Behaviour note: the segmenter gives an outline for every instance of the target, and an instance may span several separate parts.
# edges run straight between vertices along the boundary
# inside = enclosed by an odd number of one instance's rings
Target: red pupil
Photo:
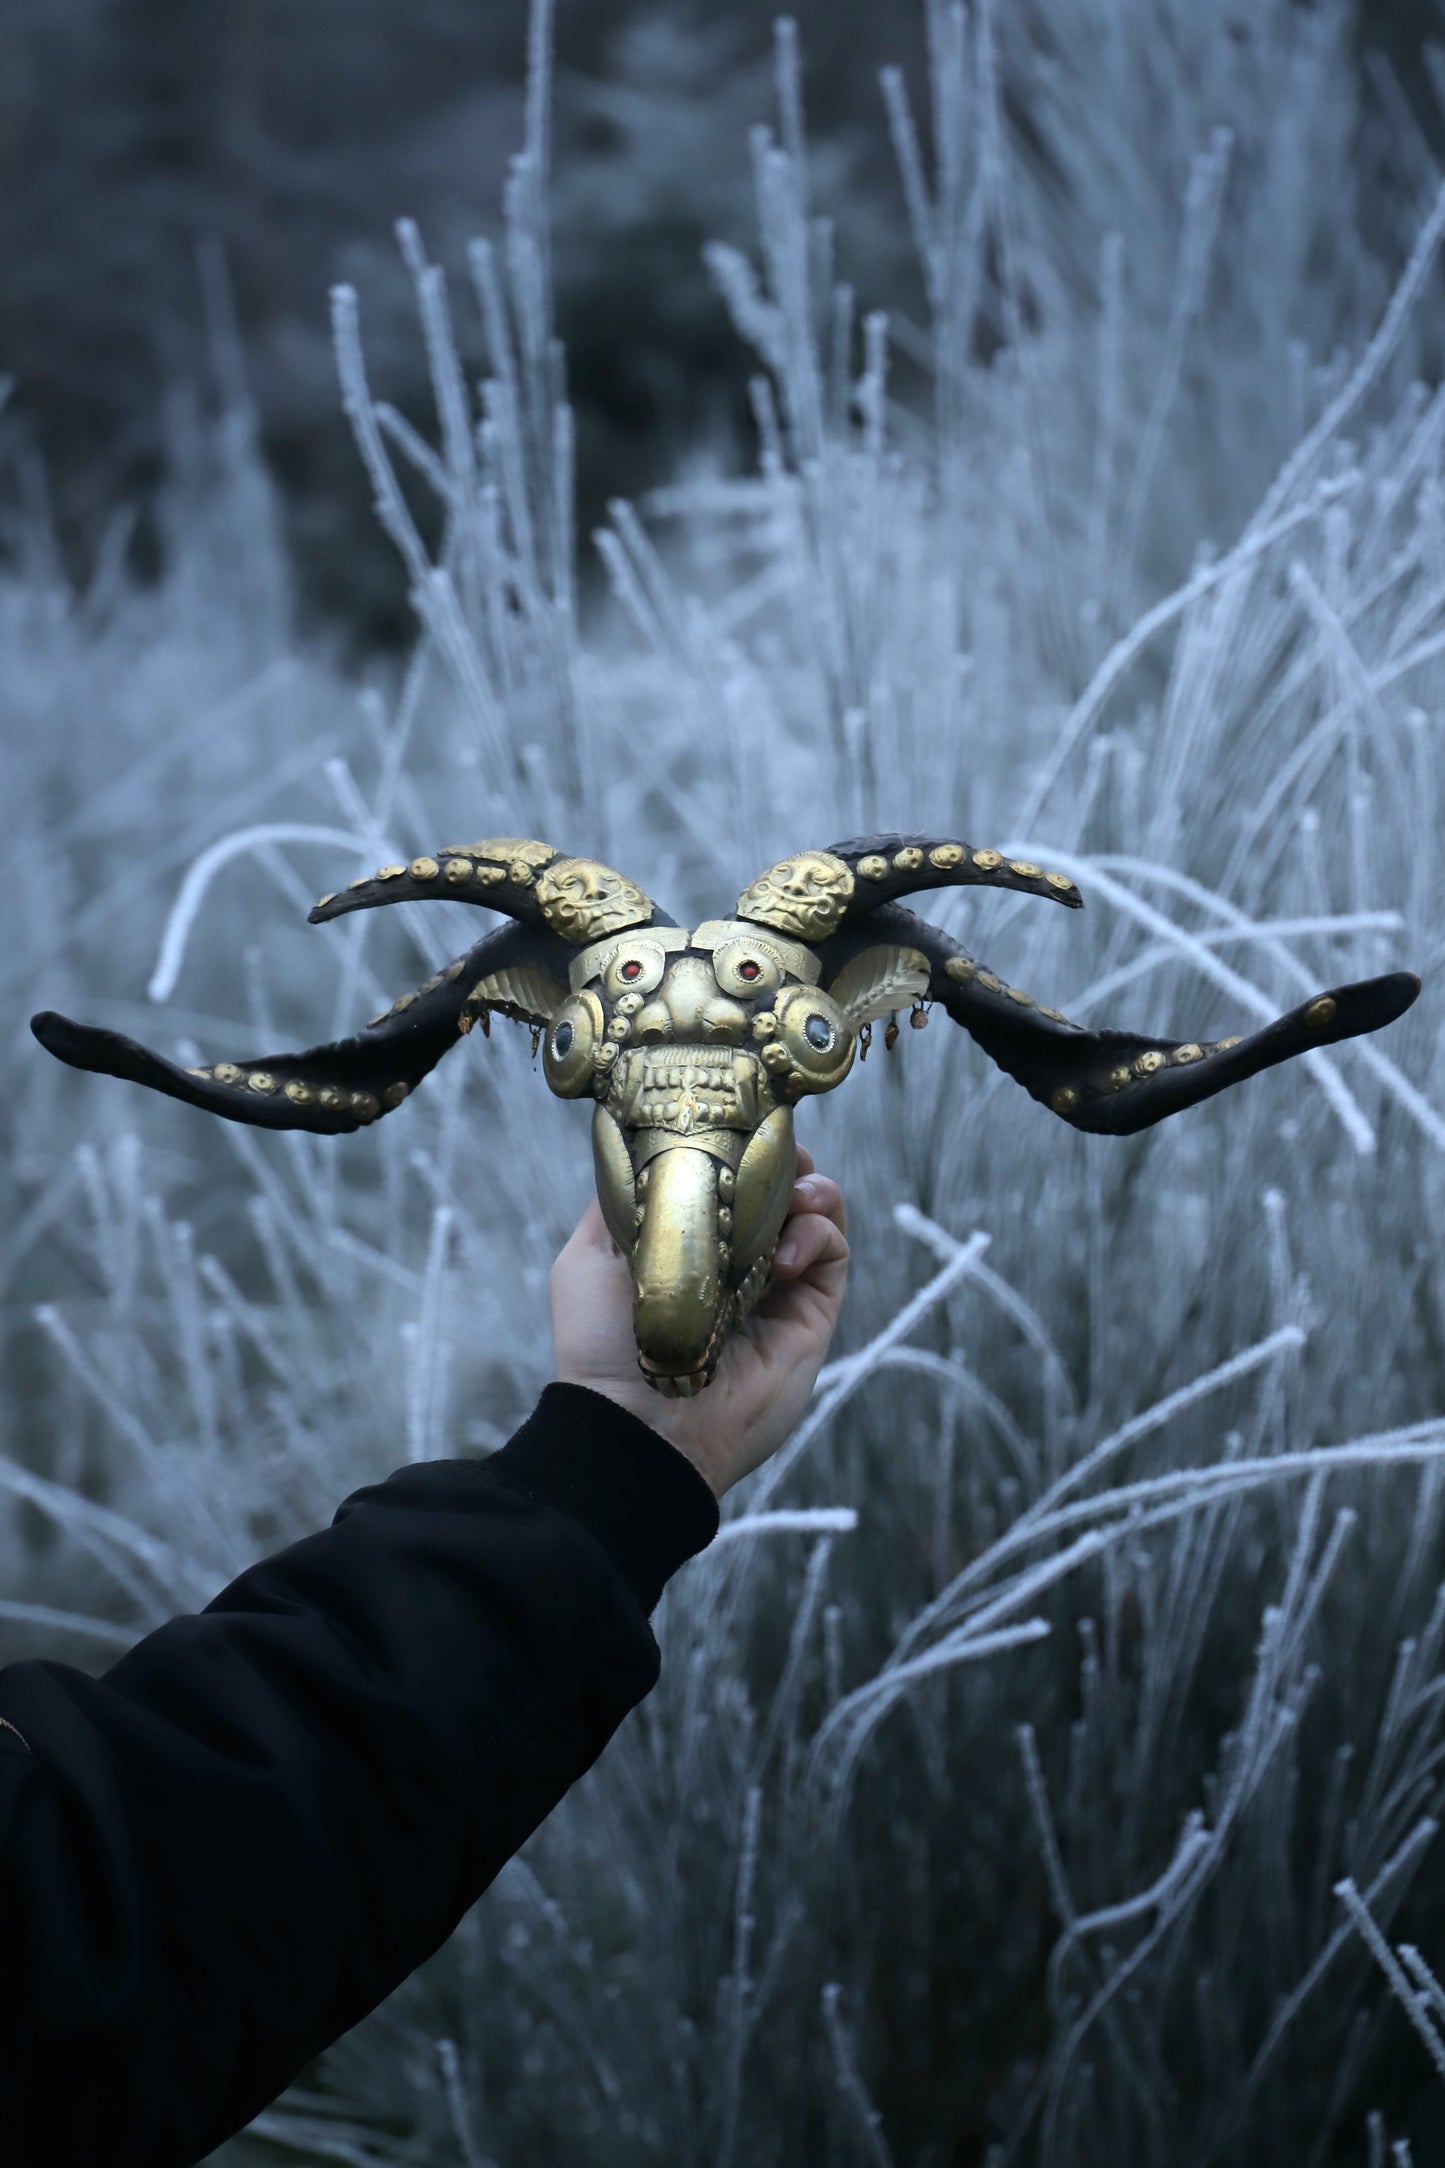
[[[640,973],[641,967],[639,962],[633,960],[625,963],[622,967],[622,976],[627,979],[635,979]]]
[[[756,961],[749,960],[743,962],[739,967],[740,974],[744,979],[751,980],[755,979],[759,976],[760,968]]]

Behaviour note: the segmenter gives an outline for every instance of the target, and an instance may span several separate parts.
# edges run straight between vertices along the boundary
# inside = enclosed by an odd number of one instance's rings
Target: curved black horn
[[[467,845],[441,847],[436,854],[380,868],[374,876],[357,878],[345,890],[322,897],[309,914],[310,924],[328,921],[350,912],[403,901],[437,898],[483,905],[505,913],[532,929],[557,936],[576,949],[613,932],[650,925],[672,926],[674,922],[636,884],[596,860],[564,854],[548,844],[531,839],[489,838]]]
[[[823,985],[857,982],[866,989],[870,951],[878,951],[880,980],[889,972],[906,998],[939,1003],[967,1030],[994,1062],[1050,1110],[1077,1128],[1095,1134],[1130,1135],[1287,1059],[1380,1029],[1408,1010],[1421,990],[1419,977],[1403,971],[1328,989],[1248,1036],[1232,1035],[1217,1041],[1179,1041],[1111,1030],[1088,1031],[977,963],[951,937],[905,908],[894,904],[822,945]]]
[[[227,1119],[275,1129],[301,1129],[322,1134],[348,1134],[399,1106],[480,1014],[484,1024],[491,1008],[541,1026],[567,995],[567,949],[557,936],[506,925],[492,932],[414,991],[404,994],[354,1036],[311,1049],[194,1069],[182,1068],[119,1033],[77,1023],[48,1010],[31,1017],[31,1030],[45,1049],[72,1066],[137,1082]]]
[[[997,850],[979,850],[958,839],[892,832],[835,843],[822,850],[803,851],[779,862],[757,877],[738,899],[738,915],[817,942],[843,927],[871,917],[880,907],[913,892],[947,886],[988,885],[1039,895],[1078,909],[1083,902],[1071,877],[1021,860],[1007,860]]]

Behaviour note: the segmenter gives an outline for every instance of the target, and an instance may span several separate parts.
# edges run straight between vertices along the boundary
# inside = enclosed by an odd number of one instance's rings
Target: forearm
[[[697,1474],[651,1430],[579,1387],[553,1387],[518,1436],[490,1461],[420,1463],[348,1498],[331,1527],[250,1568],[199,1615],[175,1618],[97,1679],[43,1660],[0,1672],[0,1710],[30,1746],[0,1759],[0,2146],[35,2119],[17,2160],[163,2168],[196,2160],[267,2105],[307,2061],[367,2013],[433,1951],[655,1682],[659,1654],[646,1617],[670,1572],[715,1532],[717,1508]]]

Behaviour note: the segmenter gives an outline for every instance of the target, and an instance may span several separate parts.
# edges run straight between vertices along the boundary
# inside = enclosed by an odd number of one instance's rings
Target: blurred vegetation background
[[[264,1134],[48,1060],[25,1021],[51,1005],[197,1062],[342,1035],[476,937],[477,916],[446,900],[307,927],[315,894],[458,833],[539,833],[634,872],[679,917],[710,915],[756,870],[803,843],[927,822],[1076,873],[1084,915],[957,893],[929,912],[1008,978],[1082,1022],[1210,1038],[1374,970],[1416,969],[1426,994],[1381,1040],[1274,1073],[1129,1141],[1070,1133],[935,1017],[799,1124],[847,1184],[858,1269],[819,1404],[782,1460],[727,1503],[832,1516],[726,1534],[666,1592],[660,1686],[438,1957],[225,2151],[227,2161],[433,2168],[798,2168],[1228,2168],[1236,2160],[1399,2168],[1445,2158],[1445,2089],[1402,2007],[1337,1894],[1346,1877],[1390,1940],[1445,1948],[1445,1035],[1445,449],[1441,10],[1336,0],[997,0],[992,10],[799,8],[796,46],[759,7],[561,7],[549,211],[517,181],[526,40],[522,5],[13,0],[1,14],[0,790],[11,850],[0,980],[0,1658],[105,1663],[399,1463],[500,1443],[549,1373],[545,1272],[592,1181],[585,1126],[530,1073],[525,1033],[474,1034],[404,1107],[353,1139]],[[543,279],[549,253],[575,423],[578,540]],[[461,374],[416,317],[439,300],[423,251],[447,271]],[[503,294],[483,342],[465,244],[482,232]],[[349,401],[371,480],[338,400],[326,289],[338,281]],[[391,539],[373,518],[373,482],[392,456]]]
[[[199,253],[218,248],[228,277],[267,463],[278,484],[304,608],[342,627],[358,646],[396,645],[409,635],[406,606],[336,399],[325,294],[341,278],[366,292],[374,376],[385,397],[416,419],[427,409],[426,377],[390,227],[398,215],[416,218],[436,259],[456,276],[470,235],[495,229],[507,163],[521,142],[526,0],[86,0],[7,0],[0,12],[0,368],[14,379],[14,418],[42,459],[57,532],[71,572],[86,578],[118,506],[134,514],[134,563],[153,572],[161,539],[154,501],[193,400],[217,401],[214,312]],[[578,427],[579,532],[585,538],[615,494],[638,495],[701,439],[724,449],[750,439],[746,359],[702,261],[707,238],[744,245],[753,222],[745,133],[769,117],[773,0],[589,0],[561,11],[557,32],[554,283]],[[817,207],[836,220],[841,271],[873,305],[921,321],[924,304],[877,89],[881,66],[900,65],[916,105],[923,99],[923,46],[913,9],[798,0]],[[1361,139],[1364,235],[1386,257],[1399,243],[1399,198],[1417,185],[1420,144],[1445,142],[1428,45],[1445,31],[1439,0],[1369,0],[1355,15],[1355,56],[1369,136]],[[1256,32],[1248,0],[1200,0],[1245,49]],[[1021,139],[1049,158],[1017,82],[1004,88]],[[480,340],[469,317],[458,326],[469,369],[480,364]],[[1002,329],[985,306],[974,333],[986,353]],[[917,393],[904,364],[894,396]]]

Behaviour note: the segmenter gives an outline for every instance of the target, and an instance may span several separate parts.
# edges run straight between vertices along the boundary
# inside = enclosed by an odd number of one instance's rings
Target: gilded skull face
[[[649,915],[649,902],[643,891],[608,867],[583,857],[558,860],[537,879],[536,894],[549,925],[572,944],[593,941],[612,931]]]
[[[811,940],[825,937],[835,930],[853,893],[854,877],[847,863],[827,852],[809,851],[786,858],[762,874],[739,898],[739,914]]]
[[[797,1168],[791,1107],[802,1096],[832,1089],[852,1067],[857,1035],[835,1002],[818,985],[818,959],[782,935],[739,921],[712,921],[694,930],[648,927],[596,942],[572,963],[573,993],[548,1026],[543,1060],[548,1083],[560,1097],[594,1094],[593,1144],[599,1199],[611,1235],[632,1266],[635,1329],[644,1371],[664,1393],[688,1395],[708,1383],[727,1337],[763,1293]]]

